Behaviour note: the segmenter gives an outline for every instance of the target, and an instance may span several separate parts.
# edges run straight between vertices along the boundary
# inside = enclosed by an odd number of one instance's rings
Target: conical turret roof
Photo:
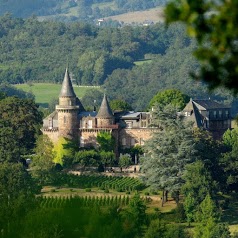
[[[59,96],[62,97],[76,97],[75,93],[73,89],[72,83],[69,75],[68,69],[66,68],[64,79],[62,85],[61,91]]]
[[[108,102],[107,97],[105,94],[104,95],[100,108],[96,117],[99,118],[112,118],[113,116],[113,114]]]

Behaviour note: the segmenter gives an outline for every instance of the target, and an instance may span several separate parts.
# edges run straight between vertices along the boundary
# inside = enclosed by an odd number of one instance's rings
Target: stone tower
[[[79,121],[78,116],[80,108],[78,101],[78,98],[77,98],[73,89],[71,80],[69,74],[68,69],[66,69],[66,70],[61,90],[59,97],[59,105],[56,106],[56,110],[58,113],[58,125],[59,137],[63,137],[77,141],[78,141],[79,125]]]
[[[96,123],[98,128],[109,127],[115,123],[115,119],[113,115],[112,111],[109,105],[106,95],[104,93],[104,97],[101,104],[100,108],[96,117],[97,123]]]

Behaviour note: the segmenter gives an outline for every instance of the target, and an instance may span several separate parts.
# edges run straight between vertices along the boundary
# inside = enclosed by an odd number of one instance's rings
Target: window
[[[131,146],[134,146],[135,144],[135,139],[133,138],[131,138]]]
[[[222,112],[223,111],[219,110],[219,118],[223,117],[222,116]]]
[[[146,128],[146,121],[144,120],[141,121],[141,126],[142,128]]]
[[[49,126],[48,124],[50,130],[51,128],[52,130],[53,125],[51,117],[49,120]]]
[[[229,111],[227,109],[225,112],[226,118],[230,117],[229,116]]]
[[[126,144],[126,138],[122,138],[122,145],[125,146]]]
[[[88,128],[92,128],[92,120],[88,120]]]
[[[132,122],[127,122],[126,125],[127,123],[127,128],[132,128]]]

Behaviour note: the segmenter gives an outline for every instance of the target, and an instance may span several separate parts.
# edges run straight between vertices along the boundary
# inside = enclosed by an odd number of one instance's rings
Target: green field
[[[39,83],[35,83],[31,84],[24,84],[14,85],[14,86],[27,92],[32,92],[35,96],[36,103],[38,103],[42,105],[47,107],[47,105],[52,99],[57,98],[58,98],[61,88],[61,84],[40,83]],[[96,87],[92,86],[74,86],[74,90],[77,96],[80,98],[84,96],[87,90],[91,90],[91,89]]]

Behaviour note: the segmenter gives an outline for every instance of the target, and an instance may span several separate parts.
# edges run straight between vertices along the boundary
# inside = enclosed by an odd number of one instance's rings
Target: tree
[[[221,155],[226,151],[226,149],[222,143],[220,142],[222,141],[214,140],[213,138],[209,132],[201,129],[195,128],[194,131],[194,135],[199,158],[199,160],[201,160],[204,165],[204,167],[210,175],[212,180],[216,183],[217,183],[217,189],[220,189],[220,191],[224,191],[226,188],[226,183],[225,181],[226,179],[223,172],[224,172],[220,162]]]
[[[196,157],[196,152],[192,130],[192,126],[190,124],[186,124],[181,118],[177,116],[176,111],[170,104],[162,109],[161,107],[155,108],[152,117],[152,124],[157,127],[157,131],[154,132],[151,139],[147,140],[145,144],[145,157],[141,166],[142,170],[145,174],[144,178],[146,183],[156,189],[163,189],[162,204],[163,207],[164,199],[167,200],[167,191],[175,193],[176,202],[179,203],[179,193],[184,182],[183,176],[186,170],[186,165],[192,162]]]
[[[31,172],[32,176],[36,178],[39,182],[41,185],[46,184],[51,181],[51,176],[53,176],[54,172],[55,164],[53,161],[55,157],[55,155],[53,151],[54,146],[52,142],[47,135],[42,135],[37,139],[35,151],[35,155],[32,158],[32,162],[30,166],[31,168]]]
[[[109,132],[103,131],[97,134],[97,139],[96,137],[97,142],[99,145],[99,149],[103,151],[110,152],[110,151],[114,151],[115,145],[115,139],[111,133]]]
[[[72,163],[74,156],[75,153],[78,149],[78,147],[76,143],[70,139],[61,137],[55,145],[53,151],[55,154],[54,163],[62,165],[69,165]]]
[[[100,160],[103,165],[104,163],[104,171],[106,171],[106,166],[108,165],[112,166],[115,161],[115,153],[113,152],[104,151],[100,151]]]
[[[157,104],[161,105],[163,107],[169,104],[173,105],[173,106],[179,110],[182,110],[185,106],[188,101],[189,101],[189,96],[184,94],[178,90],[176,89],[166,89],[168,90],[161,91],[156,94],[151,100],[149,104],[150,106],[150,108]]]
[[[132,222],[133,220],[134,225],[133,230],[134,228],[137,234],[141,234],[141,230],[144,223],[145,225],[146,219],[146,206],[143,200],[141,199],[139,194],[137,192],[130,200],[128,207],[128,209],[126,215]]]
[[[75,153],[74,163],[79,163],[84,169],[87,166],[98,166],[100,163],[100,155],[97,151],[93,150],[85,150],[81,151],[81,150]]]
[[[220,215],[214,203],[209,194],[208,194],[201,203],[196,213],[196,222],[198,222],[195,228],[194,233],[194,238],[206,238],[227,237],[227,238],[231,237],[230,235],[229,228],[224,224],[218,224],[219,219]]]
[[[121,169],[122,172],[122,168],[125,168],[131,165],[132,161],[131,156],[128,154],[122,154],[124,155],[120,155],[119,161],[118,163]]]
[[[97,110],[100,106],[101,102],[103,98],[103,92],[99,91],[101,90],[95,89],[91,89],[93,90],[88,90],[82,98],[81,101],[85,108],[89,109],[90,110],[94,110],[94,106],[96,109]]]
[[[236,42],[238,37],[237,27],[235,23],[238,13],[237,9],[238,5],[237,1],[233,0],[229,1],[207,1],[203,0],[194,2],[195,1],[181,1],[175,0],[167,5],[165,12],[167,24],[176,21],[181,21],[187,25],[188,34],[196,39],[198,43],[198,47],[194,53],[202,66],[198,75],[193,74],[195,78],[204,80],[208,85],[211,90],[217,87],[222,86],[229,89],[235,93],[238,92],[237,74],[238,76],[237,67],[238,63],[237,50],[237,46]]]
[[[185,196],[185,200],[190,198],[189,197],[189,196],[193,198],[194,207],[197,208],[197,207],[205,198],[207,194],[210,194],[213,198],[217,190],[216,189],[216,183],[212,178],[210,173],[205,167],[203,162],[199,160],[195,162],[191,164],[187,165],[183,178],[185,182],[182,188],[183,193]]]
[[[35,206],[35,194],[39,193],[41,188],[37,185],[30,175],[25,169],[22,164],[10,163],[1,163],[0,170],[0,225],[1,231],[5,232],[8,226],[14,225],[25,216],[25,214]]]
[[[184,203],[184,208],[186,216],[187,221],[189,225],[190,228],[191,221],[192,222],[194,221],[194,217],[196,206],[194,196],[189,193],[185,198]]]
[[[238,151],[238,138],[237,129],[231,130],[233,131],[228,130],[224,133],[223,137],[223,141],[227,149],[222,155],[220,159],[220,164],[223,170],[223,173],[225,176],[226,189],[229,191],[233,190],[238,191],[238,171],[237,167],[238,163],[237,155]]]
[[[131,111],[132,109],[132,108],[126,101],[119,99],[115,99],[110,101],[110,106],[113,111]]]
[[[22,99],[14,97],[8,97],[0,101],[0,136],[0,161],[4,161],[6,160],[11,162],[15,161],[20,161],[22,155],[31,154],[34,147],[37,135],[40,133],[40,128],[42,124],[42,114],[38,110],[37,105],[30,99]]]

